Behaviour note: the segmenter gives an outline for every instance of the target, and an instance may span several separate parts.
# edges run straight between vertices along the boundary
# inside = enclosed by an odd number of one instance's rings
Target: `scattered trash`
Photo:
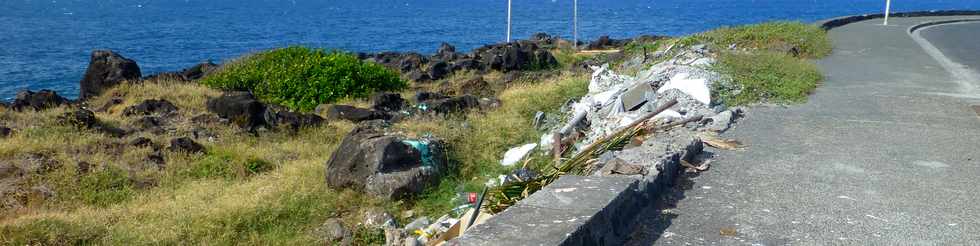
[[[727,150],[737,150],[745,147],[741,142],[733,139],[724,139],[720,138],[716,135],[710,134],[703,134],[701,137],[702,142],[709,146],[720,149]]]
[[[493,216],[489,213],[481,211],[477,216],[475,220],[471,223],[466,220],[461,221],[460,228],[466,228],[461,231],[460,235],[465,234],[465,230],[473,226],[478,225],[483,223],[487,220]],[[476,211],[475,209],[467,210],[461,218],[472,218]]]
[[[513,148],[509,150],[504,154],[504,158],[501,161],[501,165],[508,166],[514,165],[519,162],[527,156],[538,144],[530,143],[532,144],[527,144],[517,147]]]
[[[737,229],[732,227],[726,227],[721,229],[720,230],[720,235],[723,236],[728,236],[732,237],[737,236]]]
[[[545,113],[540,111],[537,111],[533,119],[533,124],[531,125],[535,128],[539,128],[544,123],[545,117]]]
[[[429,218],[424,216],[421,217],[416,219],[411,222],[403,228],[407,231],[411,231],[413,232],[417,230],[422,229],[428,226],[431,222]]]
[[[434,165],[432,154],[429,147],[429,142],[425,140],[403,140],[402,142],[406,144],[411,146],[420,152],[423,165],[430,167]]]
[[[691,164],[691,163],[685,160],[680,160],[680,164],[685,167],[685,172],[690,173],[696,173],[706,171],[710,168],[710,160],[705,160],[701,163],[698,165]]]

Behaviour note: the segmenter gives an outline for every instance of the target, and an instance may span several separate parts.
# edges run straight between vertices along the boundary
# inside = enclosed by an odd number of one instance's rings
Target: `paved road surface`
[[[726,136],[741,140],[749,145],[748,151],[720,151],[710,171],[681,181],[674,193],[642,216],[643,222],[628,245],[752,245],[919,245],[980,244],[980,118],[969,106],[980,103],[977,98],[963,97],[962,84],[978,85],[979,81],[958,81],[923,49],[906,31],[909,27],[922,22],[949,19],[953,17],[924,17],[920,18],[893,18],[889,26],[882,26],[878,20],[855,23],[830,31],[835,47],[834,54],[817,62],[828,78],[806,104],[787,107],[756,107]],[[953,26],[935,26],[925,33],[925,38],[935,41],[937,49],[960,50],[946,56],[974,66],[980,30],[975,23]],[[971,48],[966,48],[965,42],[973,42]],[[943,32],[955,33],[944,37]]]
[[[974,70],[980,70],[980,21],[972,21],[960,23],[935,26],[920,31],[921,35],[940,50],[948,57],[955,62],[962,64]],[[980,16],[969,18],[980,20]]]

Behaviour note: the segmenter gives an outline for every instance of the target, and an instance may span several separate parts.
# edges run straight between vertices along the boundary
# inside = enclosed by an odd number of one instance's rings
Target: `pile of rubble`
[[[741,114],[741,108],[728,109],[723,103],[713,99],[713,90],[723,89],[733,93],[734,84],[728,79],[710,68],[716,61],[705,45],[695,45],[687,48],[679,48],[671,53],[673,47],[654,53],[654,60],[664,60],[638,72],[635,76],[618,74],[605,65],[592,67],[593,71],[587,94],[576,102],[569,102],[562,110],[568,120],[562,125],[554,124],[547,128],[549,133],[543,135],[536,145],[543,152],[558,151],[576,153],[604,138],[635,124],[639,119],[675,100],[676,104],[657,114],[650,121],[666,125],[675,124],[668,129],[659,129],[655,136],[635,136],[624,149],[607,152],[595,161],[592,175],[632,175],[655,176],[666,161],[679,161],[689,167],[705,168],[696,164],[706,162],[701,156],[701,147],[704,138],[711,138],[710,144],[719,141],[712,136],[728,129]],[[533,150],[527,144],[508,151],[502,164],[512,164],[530,154]]]

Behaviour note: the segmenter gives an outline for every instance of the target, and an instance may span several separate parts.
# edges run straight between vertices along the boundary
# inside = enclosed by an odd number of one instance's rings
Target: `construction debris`
[[[710,154],[702,153],[704,145],[727,150],[743,148],[737,140],[719,138],[717,134],[726,131],[742,114],[741,109],[727,109],[721,101],[711,98],[713,88],[734,88],[731,82],[709,68],[715,61],[704,45],[697,45],[686,48],[672,45],[667,50],[657,51],[665,61],[655,64],[633,76],[619,74],[609,69],[608,64],[592,67],[593,71],[586,95],[563,106],[556,117],[567,120],[562,124],[541,112],[534,114],[534,126],[545,131],[538,143],[531,143],[508,149],[500,163],[505,166],[511,166],[524,160],[524,166],[509,175],[501,175],[488,182],[488,189],[477,205],[465,204],[457,208],[468,211],[460,217],[452,218],[445,217],[422,229],[417,229],[418,242],[428,245],[435,245],[462,234],[468,228],[490,217],[483,212],[500,212],[565,175],[620,175],[652,180],[669,165],[680,165],[688,172],[702,172],[710,169]],[[555,162],[537,170],[540,174],[528,168],[529,157],[537,149]],[[575,192],[573,187],[567,192]]]
[[[714,134],[701,134],[701,141],[707,145],[716,148],[726,150],[736,150],[741,149],[745,146],[737,140],[731,139],[725,139],[721,138]]]
[[[513,148],[509,150],[504,154],[504,158],[501,161],[501,165],[508,166],[514,165],[519,162],[527,156],[531,151],[537,147],[537,144],[532,143],[528,144]]]

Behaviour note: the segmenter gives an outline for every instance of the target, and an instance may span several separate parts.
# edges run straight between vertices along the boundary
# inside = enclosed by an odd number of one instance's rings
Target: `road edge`
[[[829,30],[849,24],[873,19],[884,18],[884,13],[877,13],[875,14],[868,14],[839,17],[817,22],[824,30]],[[891,13],[889,17],[917,17],[940,16],[961,16],[980,15],[980,10],[934,10],[930,11],[919,11],[907,12]]]

